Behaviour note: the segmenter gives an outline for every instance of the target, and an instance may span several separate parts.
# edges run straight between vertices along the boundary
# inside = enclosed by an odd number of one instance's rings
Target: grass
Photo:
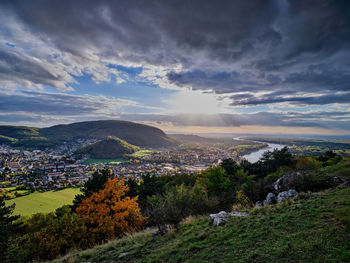
[[[126,237],[85,251],[73,253],[55,262],[198,262],[311,262],[350,262],[350,188],[339,190],[333,190],[312,194],[303,194],[299,200],[274,206],[251,210],[249,218],[232,218],[225,226],[215,227],[209,225],[207,217],[201,219],[183,223],[180,230],[170,232],[160,237],[154,237],[148,232],[140,232],[130,237]],[[118,258],[121,253],[129,253],[124,257]]]
[[[46,213],[51,212],[60,207],[64,205],[71,204],[76,194],[80,194],[80,190],[77,188],[68,188],[58,191],[50,191],[42,193],[37,192],[21,197],[5,201],[6,205],[10,205],[14,203],[16,204],[14,213],[23,216],[28,216],[37,213]]]
[[[128,162],[128,160],[124,158],[107,159],[89,158],[82,163],[87,164],[93,164],[97,163],[108,164],[119,164],[121,163]],[[135,158],[141,158],[145,156],[149,155],[153,153],[153,151],[149,150],[141,150],[137,151],[132,154],[127,155],[127,156]]]
[[[109,159],[100,159],[94,158],[90,158],[86,160],[82,163],[87,164],[95,164],[100,163],[105,164],[109,163],[113,164],[117,164],[129,161],[123,158]]]
[[[145,156],[149,155],[153,153],[153,151],[149,150],[141,150],[137,151],[132,154],[130,154],[131,157],[140,158],[144,157]]]

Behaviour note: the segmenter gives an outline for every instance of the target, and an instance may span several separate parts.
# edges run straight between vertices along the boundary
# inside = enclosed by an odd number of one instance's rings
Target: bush
[[[77,248],[86,248],[90,245],[86,229],[82,221],[68,206],[64,206],[64,207],[57,209],[56,212],[45,214],[36,214],[23,222],[25,234],[12,241],[9,250],[9,257],[12,262],[27,262],[40,259],[52,259],[60,255],[66,254],[69,250]]]
[[[251,202],[247,196],[246,196],[242,190],[241,190],[236,193],[236,203],[243,207],[247,207],[251,206]]]

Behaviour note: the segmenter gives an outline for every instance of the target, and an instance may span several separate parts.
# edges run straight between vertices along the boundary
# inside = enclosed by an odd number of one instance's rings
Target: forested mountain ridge
[[[46,128],[38,128],[22,126],[0,126],[0,142],[11,144],[15,146],[30,147],[34,147],[41,148],[54,146],[65,141],[71,141],[75,139],[87,139],[91,138],[98,139],[103,139],[109,136],[114,136],[126,141],[131,144],[144,147],[168,147],[176,144],[176,141],[168,136],[161,130],[151,126],[127,121],[113,120],[100,120],[98,121],[88,121],[69,124],[61,124]]]

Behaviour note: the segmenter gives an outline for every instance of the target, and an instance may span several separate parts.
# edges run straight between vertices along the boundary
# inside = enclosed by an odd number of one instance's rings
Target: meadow
[[[80,193],[79,188],[65,188],[67,189],[56,191],[50,191],[42,193],[37,192],[21,197],[5,201],[7,206],[15,203],[16,205],[14,213],[23,216],[29,216],[36,213],[46,213],[51,212],[60,207],[64,205],[71,204],[75,196]]]
[[[104,159],[94,158],[89,158],[82,163],[87,164],[95,164],[99,163],[104,164],[118,164],[128,162],[129,160],[125,158]],[[126,157],[135,158],[141,158],[148,155],[153,153],[153,151],[147,150],[140,150],[133,153],[134,154],[126,155]]]
[[[74,252],[56,261],[61,263],[66,262],[172,262],[286,262],[349,262],[350,258],[350,234],[349,230],[350,224],[350,188],[339,190],[328,190],[323,192],[308,194],[301,194],[299,200],[283,203],[279,205],[248,210],[250,216],[246,218],[232,218],[226,225],[218,227],[210,226],[208,222],[208,217],[202,217],[184,220],[179,231],[171,231],[162,236],[153,237],[150,231],[139,232],[123,238],[114,240],[106,244],[84,251]]]

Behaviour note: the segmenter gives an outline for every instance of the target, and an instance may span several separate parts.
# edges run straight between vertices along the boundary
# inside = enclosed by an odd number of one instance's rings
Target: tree
[[[224,168],[226,173],[226,174],[231,175],[235,174],[238,169],[240,168],[239,166],[233,159],[229,158],[230,159],[224,159],[221,164],[220,166]]]
[[[105,184],[107,181],[110,176],[111,178],[112,171],[108,169],[105,168],[99,171],[95,171],[91,178],[87,181],[85,183],[81,190],[82,194],[80,194],[76,195],[73,201],[73,210],[75,210],[83,200],[89,197],[94,193],[99,191],[104,188]]]
[[[5,262],[6,258],[7,250],[9,245],[9,241],[11,237],[20,231],[21,227],[20,223],[16,222],[16,221],[21,217],[16,215],[12,215],[15,208],[15,204],[8,206],[5,205],[4,197],[0,197],[0,252],[0,262]]]
[[[165,225],[169,224],[173,225],[177,230],[181,221],[181,220],[188,216],[192,212],[191,205],[191,198],[189,189],[185,185],[181,184],[183,185],[172,187],[162,195],[155,195],[148,198],[146,213],[148,214],[152,223],[157,225],[160,233],[162,233]]]
[[[198,179],[201,184],[205,187],[208,193],[209,197],[212,196],[220,196],[226,193],[230,192],[231,188],[230,181],[225,174],[225,170],[221,167],[220,166],[216,167],[208,168],[208,169],[204,171]]]
[[[92,194],[89,198],[83,200],[76,210],[77,214],[83,219],[93,239],[97,242],[125,235],[128,232],[133,231],[141,227],[147,218],[142,216],[137,202],[138,197],[131,198],[125,194],[129,189],[128,185],[124,185],[124,179],[119,180],[117,177],[107,180],[104,189]]]
[[[89,239],[90,236],[86,228],[82,219],[75,213],[74,214],[69,206],[64,206],[55,210],[55,212],[47,213],[48,214],[38,213],[23,221],[24,230],[23,234],[11,242],[8,252],[11,262],[29,262],[40,259],[43,260],[52,259],[60,255],[66,254],[69,250],[81,248],[85,249],[94,244]]]

